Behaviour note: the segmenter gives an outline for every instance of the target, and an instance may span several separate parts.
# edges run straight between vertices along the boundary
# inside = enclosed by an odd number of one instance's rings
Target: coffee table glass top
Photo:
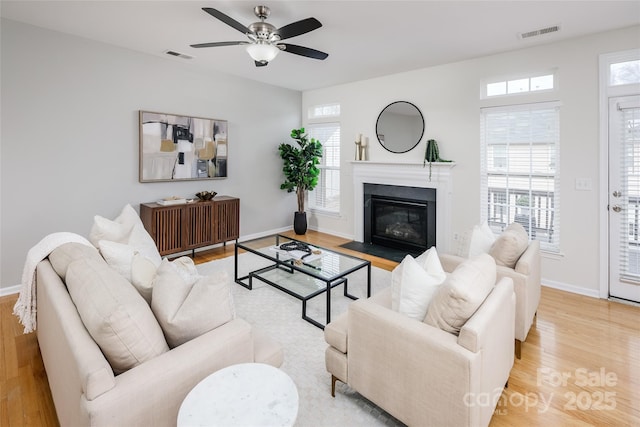
[[[302,258],[305,253],[301,251],[287,251],[279,249],[281,245],[291,242],[295,242],[298,240],[280,235],[274,235],[268,237],[240,243],[237,245],[239,249],[244,249],[261,255],[274,261],[286,262],[294,265],[294,268],[302,271],[306,274],[324,281],[331,281],[357,270],[370,263],[369,261],[313,245],[309,245],[314,252],[310,255]]]
[[[268,237],[235,244],[235,282],[249,290],[253,289],[254,280],[262,281],[290,295],[302,300],[302,318],[321,328],[331,321],[331,289],[343,285],[343,295],[353,300],[359,298],[348,292],[348,275],[362,269],[366,275],[366,297],[371,296],[371,262],[363,259],[308,244],[299,240],[280,235],[274,235]],[[306,315],[306,301],[326,292],[326,323],[322,324]],[[247,263],[246,257],[238,257],[241,251],[262,259],[259,265],[253,264],[248,273],[244,276],[239,274],[243,264]]]

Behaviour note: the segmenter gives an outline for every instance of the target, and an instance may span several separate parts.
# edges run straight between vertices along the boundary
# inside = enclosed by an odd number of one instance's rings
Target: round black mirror
[[[420,141],[423,135],[425,126],[424,118],[421,112],[414,104],[404,101],[398,101],[390,104],[384,108],[378,117],[376,125],[376,131],[377,137],[381,145],[387,150],[394,153],[404,153],[409,151],[415,147]]]

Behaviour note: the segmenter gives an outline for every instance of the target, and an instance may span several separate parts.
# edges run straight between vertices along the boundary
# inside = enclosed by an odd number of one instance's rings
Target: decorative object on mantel
[[[307,229],[307,221],[304,203],[306,190],[313,190],[317,184],[320,171],[317,166],[323,154],[322,145],[319,141],[313,138],[308,138],[304,128],[292,129],[290,137],[296,141],[299,147],[286,143],[279,144],[279,152],[283,162],[283,172],[285,179],[280,188],[289,192],[296,192],[298,209],[294,214],[294,230],[297,235],[305,234]]]
[[[202,191],[195,194],[198,198],[198,199],[206,201],[206,200],[210,200],[216,196],[217,192],[211,191],[212,192],[206,191]]]
[[[166,206],[170,205],[174,205],[187,203],[187,199],[177,196],[171,196],[162,199],[157,202],[160,205]]]
[[[426,146],[423,167],[426,166],[426,163],[429,162],[429,180],[431,180],[432,164],[434,162],[453,162],[450,160],[445,160],[439,157],[439,150],[437,142],[433,139],[429,139]]]
[[[355,159],[357,161],[363,161],[367,160],[367,150],[369,137],[363,137],[361,133],[357,133],[356,136],[355,146],[356,144]]]
[[[228,123],[224,120],[202,118],[146,111],[139,111],[139,182],[150,182],[186,180],[218,179],[227,177],[228,146],[227,133]]]

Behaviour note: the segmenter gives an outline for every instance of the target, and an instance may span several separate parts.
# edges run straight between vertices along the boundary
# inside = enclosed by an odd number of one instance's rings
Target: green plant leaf
[[[290,136],[295,140],[299,148],[291,144],[281,143],[278,148],[281,157],[283,161],[283,167],[282,169],[285,180],[281,185],[280,188],[288,192],[313,190],[317,185],[320,171],[317,167],[323,154],[322,145],[319,141],[313,138],[309,139],[303,127],[298,129],[292,129]],[[304,212],[304,197],[298,196],[298,212]]]

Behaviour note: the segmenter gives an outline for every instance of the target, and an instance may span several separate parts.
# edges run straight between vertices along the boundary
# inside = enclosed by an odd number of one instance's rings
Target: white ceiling
[[[296,90],[308,90],[483,56],[608,30],[640,24],[640,1],[579,1],[333,1],[190,1],[121,1],[1,0],[2,17],[190,64]],[[258,20],[253,13],[253,7],[263,3],[271,8],[271,16],[266,21],[278,27],[313,16],[323,24],[322,28],[285,41],[330,53],[329,57],[322,61],[282,52],[266,67],[256,68],[242,46],[236,46],[195,49],[188,45],[202,42],[246,40],[244,35],[202,11],[201,7],[213,7],[247,26]],[[521,41],[517,34],[559,24],[561,31]],[[194,59],[180,59],[164,54],[168,49],[189,55]]]

